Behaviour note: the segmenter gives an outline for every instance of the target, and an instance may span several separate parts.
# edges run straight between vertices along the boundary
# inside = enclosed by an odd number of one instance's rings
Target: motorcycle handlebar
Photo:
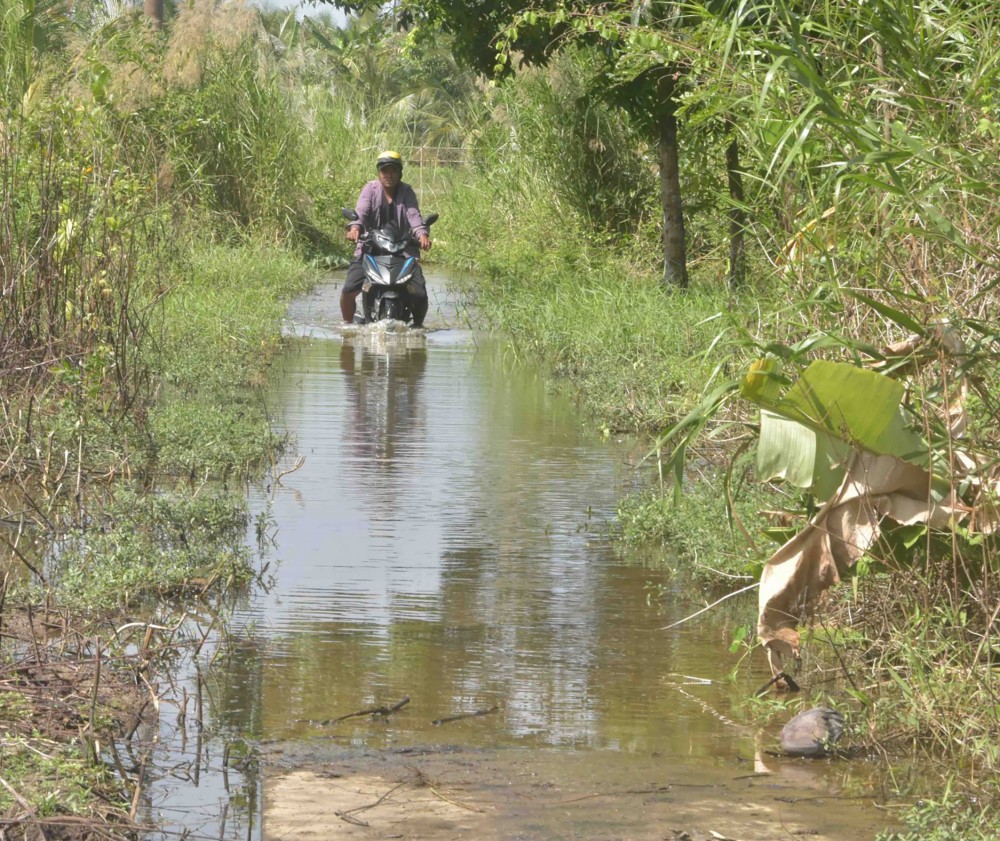
[[[360,218],[354,209],[342,207],[341,214],[344,218],[350,222],[360,222]],[[424,226],[429,229],[431,225],[439,219],[439,215],[436,211],[427,215],[423,220]],[[370,233],[362,226],[362,231],[359,237],[370,237]]]

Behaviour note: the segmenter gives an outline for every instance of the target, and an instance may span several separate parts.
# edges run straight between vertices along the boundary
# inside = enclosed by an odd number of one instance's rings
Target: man
[[[357,244],[340,300],[341,312],[345,323],[352,324],[356,310],[356,300],[364,281],[364,271],[361,259],[363,248],[358,240],[361,231],[377,228],[391,221],[395,222],[402,233],[410,232],[424,251],[431,249],[431,241],[421,216],[415,192],[410,185],[401,181],[403,166],[401,156],[396,151],[383,151],[377,159],[378,178],[366,184],[361,191],[355,210],[360,220],[350,224],[346,237]],[[414,327],[421,327],[428,308],[426,285],[419,263],[410,282],[411,290],[410,295]],[[418,256],[414,249],[407,249],[406,256]]]

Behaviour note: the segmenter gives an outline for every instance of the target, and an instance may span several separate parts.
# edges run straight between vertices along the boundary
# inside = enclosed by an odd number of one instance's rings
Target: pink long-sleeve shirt
[[[367,230],[379,227],[391,221],[396,223],[402,233],[410,232],[415,237],[428,233],[428,229],[423,222],[415,192],[409,184],[401,182],[397,185],[395,197],[389,207],[396,214],[394,219],[382,219],[383,195],[383,187],[377,178],[367,183],[362,189],[355,209],[360,221],[351,223],[351,226],[360,226]],[[420,250],[415,245],[407,248],[406,252],[407,256],[417,256]],[[363,244],[359,241],[354,252],[355,259],[362,254]]]

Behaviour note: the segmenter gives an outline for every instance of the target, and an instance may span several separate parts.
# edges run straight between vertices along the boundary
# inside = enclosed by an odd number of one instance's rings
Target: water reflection
[[[209,703],[215,736],[246,734],[294,749],[341,751],[434,744],[544,748],[583,783],[612,764],[640,782],[655,778],[664,764],[677,769],[727,767],[730,775],[752,773],[754,756],[768,741],[740,724],[739,707],[764,675],[745,674],[741,684],[726,679],[737,657],[726,652],[732,630],[716,615],[666,631],[660,629],[702,605],[699,594],[675,590],[664,608],[646,604],[646,584],[658,574],[619,559],[605,533],[623,484],[632,477],[617,449],[583,430],[572,402],[552,393],[538,373],[508,364],[502,347],[449,330],[424,336],[360,334],[341,340],[298,340],[286,355],[271,399],[293,441],[285,468],[304,455],[303,467],[251,495],[251,507],[274,522],[279,560],[272,589],[255,594],[235,615],[246,642],[229,650]],[[362,716],[335,723],[329,721],[369,707],[394,704],[406,696],[412,701],[387,721]],[[495,706],[501,711],[435,728],[434,720]],[[818,764],[805,772],[819,776],[852,772]],[[709,682],[687,686],[675,675],[695,675]],[[588,762],[574,761],[585,749]]]
[[[571,403],[549,392],[536,373],[509,366],[498,346],[446,341],[433,334],[426,339],[359,335],[341,343],[306,341],[290,353],[277,392],[285,422],[307,462],[284,481],[270,502],[282,559],[275,590],[249,611],[272,642],[262,667],[262,735],[272,738],[318,735],[374,746],[454,738],[477,744],[529,743],[704,754],[735,751],[739,733],[720,733],[716,722],[665,684],[664,676],[676,671],[723,677],[718,639],[655,630],[668,621],[644,602],[648,571],[619,563],[604,532],[626,473],[613,447],[584,432]],[[414,700],[404,713],[375,728],[363,720],[346,722],[331,730],[315,724],[371,705],[393,703],[407,694]],[[451,729],[432,728],[431,720],[496,705],[502,713]],[[731,688],[711,687],[710,703],[729,708]]]
[[[405,469],[408,452],[407,443],[421,438],[426,418],[419,400],[418,390],[427,362],[427,345],[421,341],[407,341],[400,337],[381,338],[381,342],[346,340],[340,344],[339,362],[352,414],[343,435],[349,452],[345,456],[358,466],[357,476],[374,478],[365,490],[374,495],[373,502],[377,505],[386,500],[385,476]],[[390,504],[384,520],[388,521],[394,513]],[[372,471],[369,475],[364,472],[366,467]]]

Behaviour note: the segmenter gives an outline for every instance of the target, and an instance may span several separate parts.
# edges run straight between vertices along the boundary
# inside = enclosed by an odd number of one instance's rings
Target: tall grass
[[[724,284],[700,283],[689,294],[676,294],[659,284],[661,251],[652,232],[659,211],[628,210],[630,200],[642,208],[655,203],[657,181],[640,138],[610,111],[599,121],[583,104],[593,80],[586,65],[566,58],[550,73],[530,72],[492,91],[485,101],[479,122],[470,130],[470,167],[457,173],[441,203],[442,217],[435,234],[447,240],[447,259],[475,266],[480,274],[467,290],[482,318],[510,334],[515,347],[526,356],[547,361],[573,381],[602,422],[615,429],[654,429],[686,412],[713,378],[717,360],[708,351],[717,337],[730,329],[728,292]],[[607,202],[633,218],[630,227],[618,224],[611,212],[600,209]],[[725,274],[725,266],[703,266],[702,278]],[[594,164],[595,155],[605,155],[605,169]],[[633,153],[610,150],[622,144]],[[609,236],[618,246],[608,249]]]
[[[116,154],[114,128],[89,104],[62,95],[71,74],[67,54],[59,49],[69,41],[71,27],[62,4],[5,2],[0,10],[0,35],[4,44],[0,144],[0,373],[5,385],[0,400],[0,453],[8,478],[40,472],[44,481],[65,476],[71,456],[64,457],[61,469],[49,471],[55,452],[73,453],[72,462],[79,461],[87,426],[81,418],[99,416],[104,427],[140,418],[136,410],[149,396],[152,381],[139,353],[149,335],[157,279],[142,276],[143,255],[155,248],[161,228],[150,204],[149,180],[122,164]],[[73,416],[66,425],[58,419]]]
[[[267,35],[253,9],[201,0],[181,9],[172,28],[163,61],[163,75],[169,86],[157,114],[176,188],[188,191],[214,213],[223,214],[240,226],[261,225],[290,232],[301,192],[301,131],[288,94],[280,88],[277,72],[265,49]]]
[[[997,41],[997,19],[991,3],[952,5],[881,0],[864,4],[809,4],[809,15],[780,3],[755,25],[724,27],[707,55],[729,57],[706,94],[727,97],[724,107],[745,117],[738,121],[754,191],[752,229],[773,267],[771,275],[798,318],[784,326],[771,319],[755,334],[762,350],[769,339],[779,349],[810,335],[820,342],[799,360],[804,364],[819,355],[865,364],[879,359],[879,349],[915,333],[925,336],[936,350],[896,374],[907,382],[909,404],[947,465],[958,449],[983,458],[982,479],[993,475],[1000,442],[996,427],[1000,325],[997,321],[1000,206],[995,188],[1000,176],[995,150],[1000,121],[994,90],[1000,71],[994,52],[977,46]],[[888,539],[862,563],[853,599],[847,598],[836,620],[860,630],[867,642],[851,665],[854,697],[868,709],[877,741],[889,752],[907,750],[941,764],[941,784],[995,798],[998,755],[991,735],[1000,725],[996,675],[999,550],[994,535],[959,525],[909,545]],[[941,427],[961,378],[971,388],[963,401],[970,425],[954,435]],[[963,345],[956,355],[935,338],[943,324]]]
[[[6,380],[70,387],[106,410],[116,406],[126,414],[143,402],[139,392],[149,387],[155,353],[141,352],[150,337],[150,319],[177,286],[170,274],[185,264],[176,245],[197,225],[203,238],[242,238],[249,232],[280,242],[290,242],[305,211],[300,144],[303,134],[289,95],[283,88],[257,12],[206,0],[183,7],[165,39],[154,36],[136,18],[125,16],[82,29],[52,4],[5,0],[0,32],[6,45],[3,72],[7,108],[0,122],[0,285],[0,364]],[[73,19],[95,25],[82,5]]]
[[[747,117],[738,123],[756,189],[753,204],[778,211],[760,216],[754,230],[784,275],[805,285],[828,280],[909,297],[914,314],[923,317],[950,309],[962,318],[982,315],[1000,256],[994,230],[1000,208],[994,188],[998,168],[992,151],[1000,134],[993,87],[1000,72],[992,55],[975,47],[997,39],[996,15],[988,2],[953,6],[881,0],[861,5],[815,4],[808,19],[782,4],[777,7],[770,32],[751,29],[742,44],[728,28],[720,52],[733,58],[719,70],[733,109]],[[862,333],[867,326],[854,320],[850,328]]]
[[[5,255],[0,267],[0,370],[9,382],[35,382],[54,366],[71,373],[100,365],[115,399],[124,407],[134,400],[143,377],[135,370],[135,353],[148,331],[148,303],[137,275],[139,251],[155,230],[140,210],[145,188],[132,174],[118,171],[98,139],[89,137],[82,120],[69,109],[59,110],[47,124],[26,120],[17,122],[10,153],[0,158],[0,250]]]

